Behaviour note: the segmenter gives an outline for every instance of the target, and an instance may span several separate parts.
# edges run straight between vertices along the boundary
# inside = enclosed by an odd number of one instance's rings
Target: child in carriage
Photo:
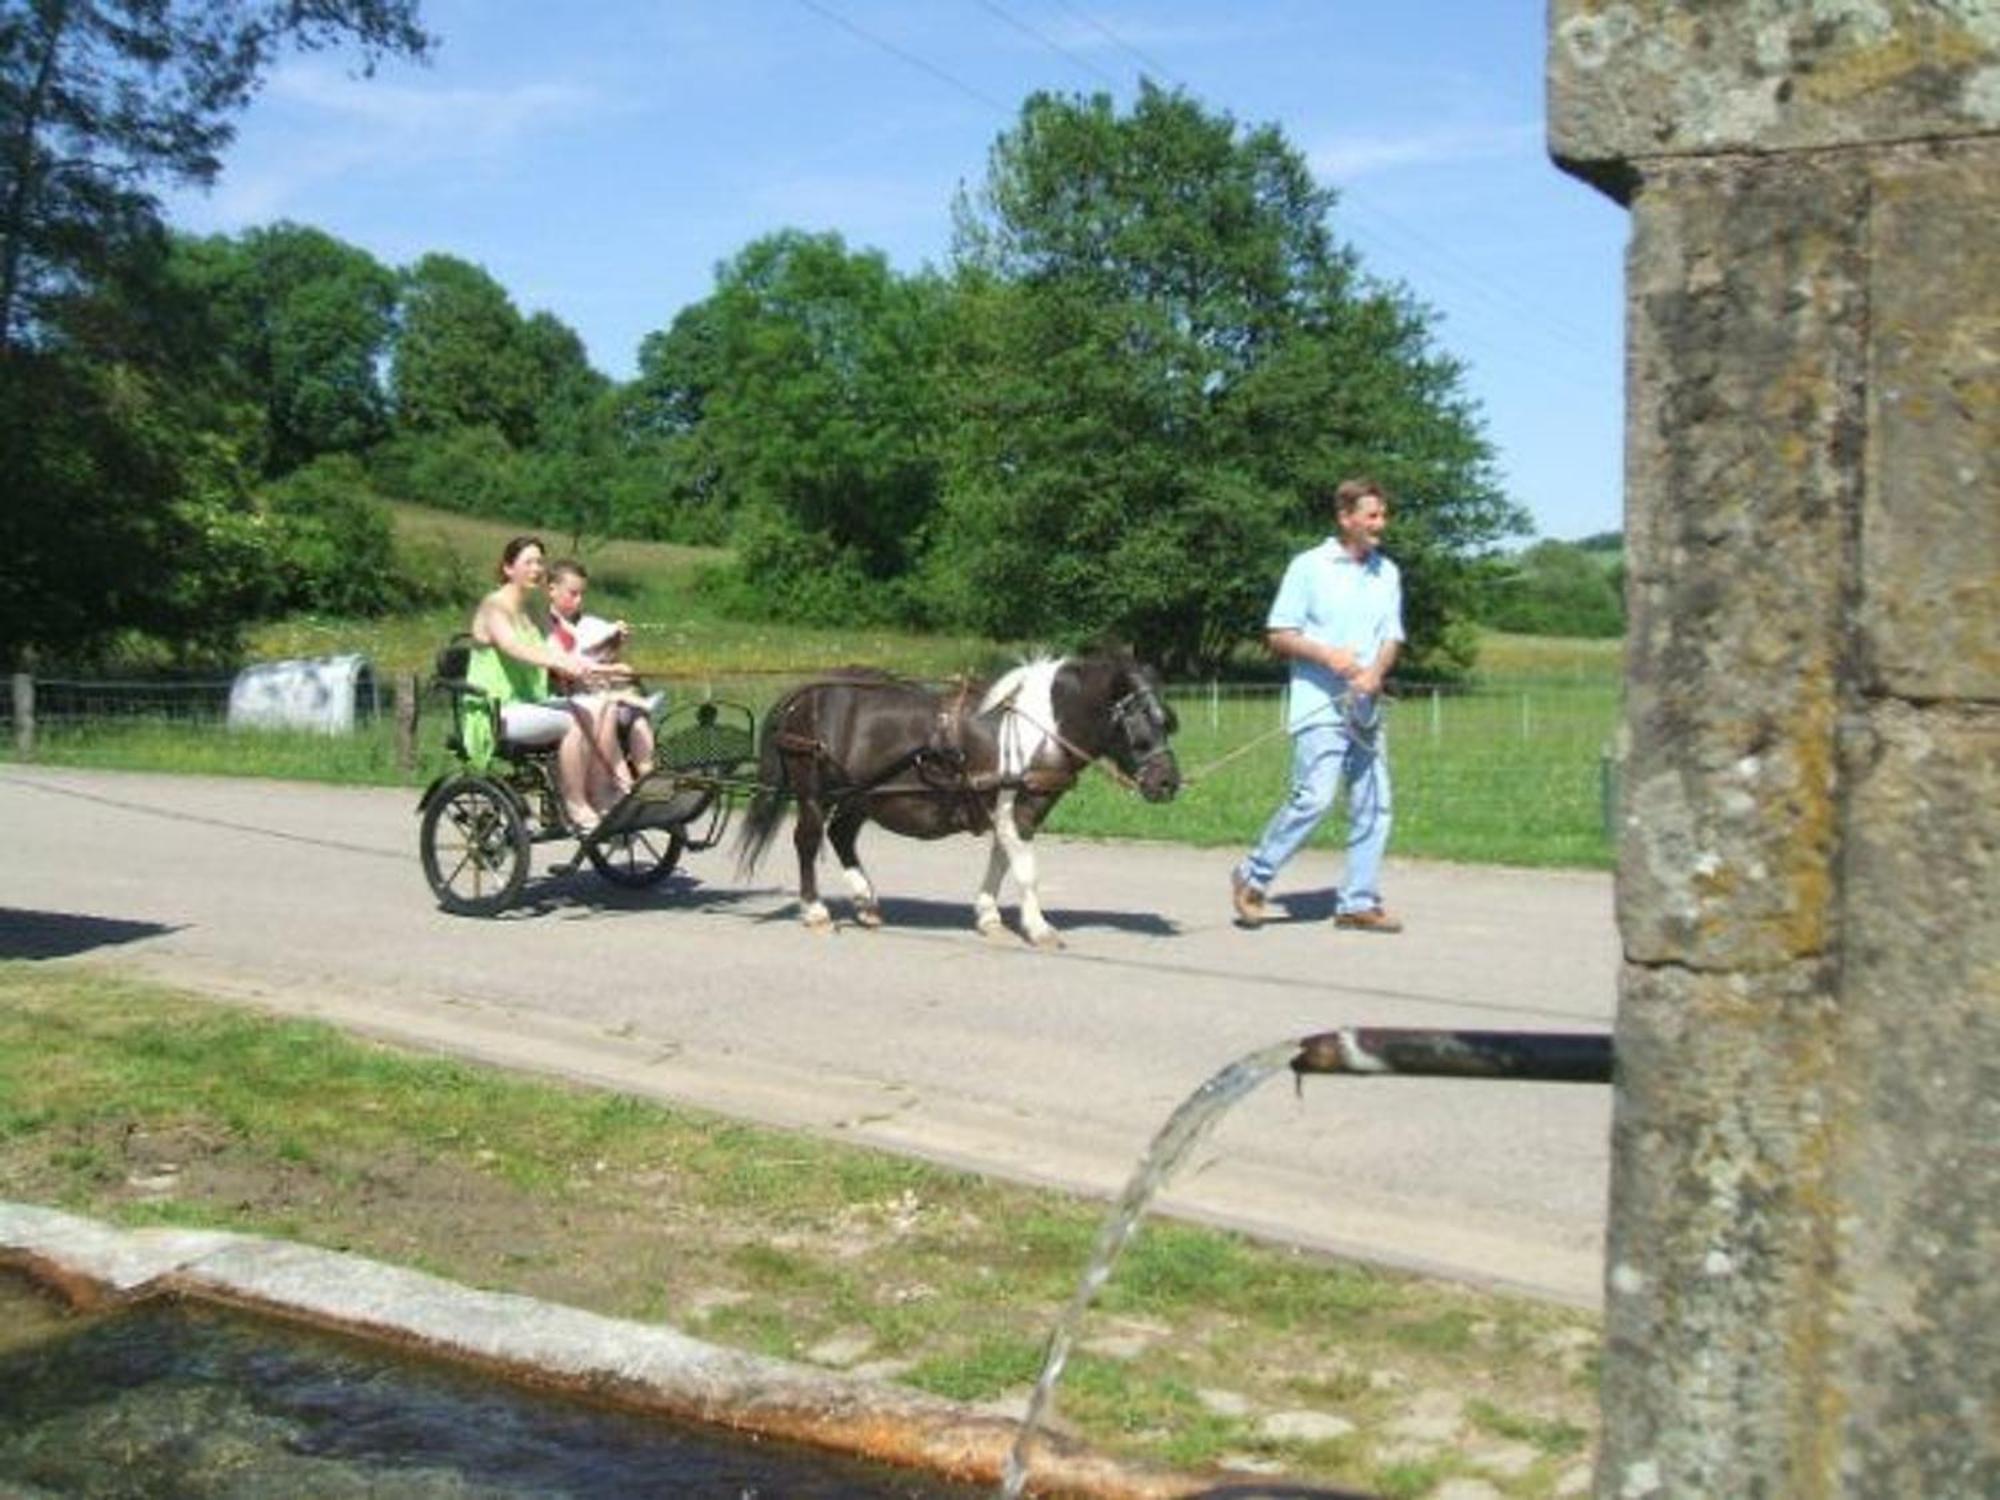
[[[549,639],[560,648],[601,663],[615,662],[630,628],[622,621],[612,622],[584,612],[584,597],[588,581],[587,571],[580,562],[565,557],[549,565],[546,587],[550,604],[547,623]],[[603,693],[605,700],[617,713],[619,739],[634,777],[652,770],[655,748],[652,719],[661,705],[663,694],[644,695],[630,685]],[[564,692],[591,693],[589,684],[557,677],[557,686]]]

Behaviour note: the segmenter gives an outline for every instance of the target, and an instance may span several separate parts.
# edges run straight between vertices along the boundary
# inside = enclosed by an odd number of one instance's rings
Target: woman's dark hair
[[[540,548],[546,552],[546,548],[540,537],[532,534],[522,534],[511,538],[504,546],[496,573],[497,581],[506,582],[506,569],[512,565],[525,550],[532,546]]]

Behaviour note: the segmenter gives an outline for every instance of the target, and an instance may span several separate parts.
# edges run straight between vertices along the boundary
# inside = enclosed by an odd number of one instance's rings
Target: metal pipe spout
[[[1609,1083],[1614,1078],[1613,1038],[1599,1033],[1494,1032],[1436,1029],[1363,1027],[1338,1029],[1305,1037],[1290,1065],[1296,1075],[1322,1074],[1484,1077],[1546,1082]]]

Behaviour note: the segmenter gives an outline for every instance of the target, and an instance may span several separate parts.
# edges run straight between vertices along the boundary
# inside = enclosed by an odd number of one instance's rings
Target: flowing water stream
[[[1231,1107],[1282,1068],[1305,1074],[1440,1076],[1605,1085],[1613,1079],[1614,1057],[1612,1038],[1602,1034],[1463,1031],[1450,1029],[1349,1027],[1271,1045],[1234,1061],[1207,1080],[1177,1108],[1152,1141],[1101,1230],[1084,1275],[1055,1327],[1018,1436],[1007,1460],[1000,1491],[1003,1500],[1019,1500],[1027,1482],[1030,1447],[1046,1416],[1081,1320],[1150,1203],[1194,1147]]]
[[[1299,1049],[1297,1040],[1289,1040],[1244,1056],[1216,1073],[1189,1096],[1156,1134],[1099,1233],[1090,1262],[1054,1330],[1017,1439],[1007,1461],[1000,1492],[1006,1500],[1019,1500],[1027,1481],[1030,1447],[1045,1417],[1083,1317],[1149,1205],[1183,1161],[1229,1109],[1275,1073],[1288,1066]]]

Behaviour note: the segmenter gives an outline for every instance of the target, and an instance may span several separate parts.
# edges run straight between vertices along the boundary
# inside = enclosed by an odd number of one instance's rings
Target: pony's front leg
[[[975,929],[988,939],[998,939],[1008,935],[1000,910],[998,898],[1001,884],[1008,870],[1010,861],[996,834],[990,847],[988,865],[983,884],[975,896]]]
[[[1023,934],[1037,947],[1059,948],[1064,945],[1060,933],[1046,918],[1039,903],[1037,861],[1031,841],[1019,831],[1015,816],[1015,793],[1011,789],[999,793],[994,810],[995,863],[1002,856],[1021,893],[1020,909]],[[996,921],[998,880],[989,869],[989,884],[995,897]]]

